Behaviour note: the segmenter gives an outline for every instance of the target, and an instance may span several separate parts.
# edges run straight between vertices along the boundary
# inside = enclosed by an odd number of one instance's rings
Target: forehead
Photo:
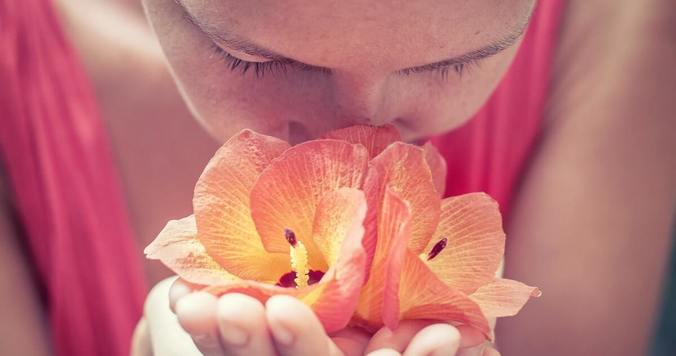
[[[311,64],[334,68],[364,65],[374,63],[381,67],[393,61],[392,65],[401,66],[426,64],[469,52],[497,41],[521,29],[527,21],[532,7],[533,0],[420,0],[412,1],[390,0],[344,0],[340,1],[322,0],[180,0],[193,15],[212,30],[231,34],[283,55]],[[398,54],[396,60],[391,54]]]

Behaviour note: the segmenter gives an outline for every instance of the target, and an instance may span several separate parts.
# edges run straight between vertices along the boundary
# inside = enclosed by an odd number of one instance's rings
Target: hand
[[[240,294],[230,294],[217,298],[207,293],[195,292],[192,286],[179,280],[171,286],[173,278],[159,283],[150,293],[145,306],[144,317],[137,327],[132,348],[132,356],[159,355],[249,355],[314,355],[349,356],[366,354],[373,355],[425,355],[491,356],[500,354],[483,343],[483,335],[469,328],[456,328],[447,324],[435,324],[425,321],[405,321],[394,331],[384,328],[371,336],[360,329],[348,328],[328,337],[311,310],[294,298],[281,296],[271,298],[265,306],[253,298]]]
[[[145,305],[143,318],[139,323],[132,342],[132,356],[206,355],[210,356],[233,355],[315,355],[344,356],[361,355],[369,339],[368,334],[358,329],[346,329],[327,337],[319,321],[309,308],[294,298],[286,296],[277,296],[270,299],[265,306],[253,298],[240,294],[228,294],[218,298],[205,292],[194,292],[194,288],[185,282],[172,278],[161,282],[150,292]]]
[[[415,356],[422,355],[439,356],[443,355],[454,356],[500,356],[499,352],[489,345],[482,334],[474,329],[462,326],[458,327],[443,323],[434,323],[422,320],[407,320],[401,322],[397,329],[393,331],[386,328],[381,329],[373,335],[364,352],[370,356]]]

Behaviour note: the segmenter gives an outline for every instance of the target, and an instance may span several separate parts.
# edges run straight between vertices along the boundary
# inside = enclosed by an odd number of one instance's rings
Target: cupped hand
[[[358,328],[347,328],[329,336],[324,331],[320,322],[309,308],[297,299],[286,296],[274,296],[264,305],[254,298],[238,293],[227,294],[219,298],[204,292],[196,292],[194,287],[182,281],[172,278],[161,282],[151,291],[145,304],[144,317],[137,326],[132,347],[132,356],[204,355],[209,356],[234,355],[327,355],[331,356],[376,355],[441,355],[480,356],[499,355],[495,350],[485,345],[481,334],[469,328],[456,328],[447,324],[436,324],[426,321],[403,321],[395,331],[383,328],[372,336]]]
[[[132,356],[204,355],[208,356],[235,355],[301,355],[314,355],[345,356],[362,355],[370,336],[359,329],[346,329],[328,336],[312,311],[297,299],[286,296],[274,296],[264,305],[254,298],[238,293],[227,294],[219,298],[204,292],[194,291],[193,286],[174,278],[161,281],[149,294],[144,307],[144,316],[137,326],[132,343]]]
[[[484,336],[477,330],[467,327],[455,327],[449,324],[422,320],[405,320],[400,323],[396,330],[385,328],[381,329],[373,335],[364,351],[368,356],[388,356],[392,355],[415,356],[423,355],[428,356],[499,356],[500,354],[486,342]]]

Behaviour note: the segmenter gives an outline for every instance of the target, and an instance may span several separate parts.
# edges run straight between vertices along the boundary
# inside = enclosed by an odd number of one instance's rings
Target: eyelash
[[[267,73],[273,74],[281,70],[285,75],[289,66],[293,67],[302,71],[317,72],[324,74],[332,74],[329,69],[315,67],[293,61],[282,61],[252,62],[243,60],[233,56],[215,44],[212,44],[213,52],[223,60],[231,71],[239,71],[243,75],[250,70],[254,72],[257,78],[262,78]],[[460,77],[467,71],[479,64],[479,60],[471,60],[467,62],[446,65],[426,66],[402,70],[397,73],[408,76],[412,74],[428,72],[434,72],[439,74],[445,81],[448,77],[448,73],[451,69]]]
[[[289,66],[302,71],[314,72],[318,72],[326,74],[330,74],[330,70],[307,65],[293,61],[280,61],[254,62],[246,61],[233,56],[218,46],[214,44],[212,45],[214,53],[224,61],[230,70],[234,72],[238,71],[243,75],[250,70],[254,72],[257,78],[261,78],[267,73],[271,74],[280,71],[282,71],[285,75]]]
[[[431,65],[408,69],[402,70],[398,72],[403,75],[409,75],[419,73],[430,72],[434,72],[440,74],[443,80],[447,80],[449,71],[452,70],[459,76],[462,77],[464,73],[472,69],[480,63],[480,60],[476,59],[471,59],[465,62],[452,64]]]

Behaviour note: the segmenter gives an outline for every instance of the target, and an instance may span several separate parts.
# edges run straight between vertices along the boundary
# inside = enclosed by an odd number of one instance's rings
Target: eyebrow
[[[230,33],[215,29],[202,22],[191,14],[181,0],[173,0],[181,9],[185,20],[197,27],[209,37],[213,42],[224,44],[229,48],[252,56],[260,57],[275,61],[286,63],[296,64],[306,69],[311,68],[321,71],[326,71],[331,69],[329,68],[307,64],[281,55],[269,50],[263,48],[245,39],[234,36]],[[406,74],[411,73],[466,65],[497,54],[509,48],[515,44],[523,34],[528,26],[533,12],[529,12],[525,19],[521,21],[518,27],[502,38],[486,46],[455,57],[431,63],[398,70],[398,72]]]

